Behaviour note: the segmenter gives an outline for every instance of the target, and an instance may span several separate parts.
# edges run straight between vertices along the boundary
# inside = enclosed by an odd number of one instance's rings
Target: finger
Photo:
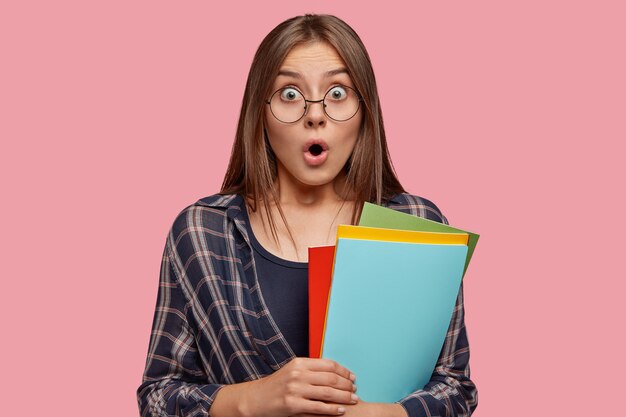
[[[311,358],[301,358],[305,359],[302,363],[310,370],[314,371],[325,372],[332,372],[352,381],[355,381],[356,379],[355,375],[348,369],[344,367],[338,363],[334,361],[329,359]]]
[[[309,372],[306,376],[306,382],[311,385],[320,386],[326,386],[335,388],[341,390],[351,392],[355,392],[356,388],[355,384],[350,380],[343,377],[335,373],[327,372]]]
[[[291,417],[321,417],[319,416],[321,415],[317,414],[301,413],[303,414],[298,414],[290,416]],[[342,415],[343,413],[339,414],[337,415]]]
[[[320,417],[320,414],[300,413],[302,414],[296,414],[289,417]],[[331,416],[336,415],[340,416],[345,415],[346,410],[343,410],[343,411],[335,413],[323,414],[323,416]]]
[[[310,386],[305,388],[303,395],[307,399],[327,402],[325,403],[331,402],[339,404],[356,404],[359,399],[357,395],[350,391],[341,390],[326,386]]]
[[[302,399],[298,404],[298,410],[297,414],[291,416],[293,417],[298,416],[314,416],[316,417],[320,415],[341,415],[345,413],[345,407],[340,404],[327,404],[323,402],[318,401],[314,401]]]

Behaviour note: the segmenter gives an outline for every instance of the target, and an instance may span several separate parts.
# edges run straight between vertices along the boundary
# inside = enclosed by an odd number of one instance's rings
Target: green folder
[[[359,226],[406,230],[438,232],[455,233],[466,233],[469,235],[468,244],[468,249],[463,274],[464,276],[469,264],[480,235],[437,222],[433,221],[366,202],[363,209],[359,222]]]

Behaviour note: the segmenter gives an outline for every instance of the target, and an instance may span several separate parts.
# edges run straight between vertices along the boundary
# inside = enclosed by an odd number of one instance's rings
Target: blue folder
[[[395,402],[428,383],[442,348],[460,286],[468,248],[464,245],[441,245],[338,238],[321,357],[332,359],[347,367],[355,374],[359,397],[368,402]]]

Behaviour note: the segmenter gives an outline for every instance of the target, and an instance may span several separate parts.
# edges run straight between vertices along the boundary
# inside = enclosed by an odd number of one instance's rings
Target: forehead
[[[330,44],[323,42],[313,42],[299,45],[293,48],[288,54],[284,60],[280,68],[281,71],[292,71],[307,75],[315,76],[326,72],[330,70],[345,68],[345,64],[335,49]]]

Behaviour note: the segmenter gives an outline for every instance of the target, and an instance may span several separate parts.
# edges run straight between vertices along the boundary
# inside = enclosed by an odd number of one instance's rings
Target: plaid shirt
[[[249,237],[242,215],[244,200],[240,195],[214,195],[202,199],[182,211],[176,218],[167,238],[161,266],[157,300],[143,381],[137,392],[139,407],[142,416],[208,416],[210,407],[218,391],[223,385],[255,380],[273,373],[296,357],[275,323],[261,297]],[[398,401],[407,411],[410,417],[443,416],[469,416],[478,403],[475,384],[470,380],[468,340],[464,323],[463,290],[461,286],[443,347],[430,382],[423,388]],[[447,224],[447,220],[432,202],[409,194],[399,194],[387,204],[390,208]]]

